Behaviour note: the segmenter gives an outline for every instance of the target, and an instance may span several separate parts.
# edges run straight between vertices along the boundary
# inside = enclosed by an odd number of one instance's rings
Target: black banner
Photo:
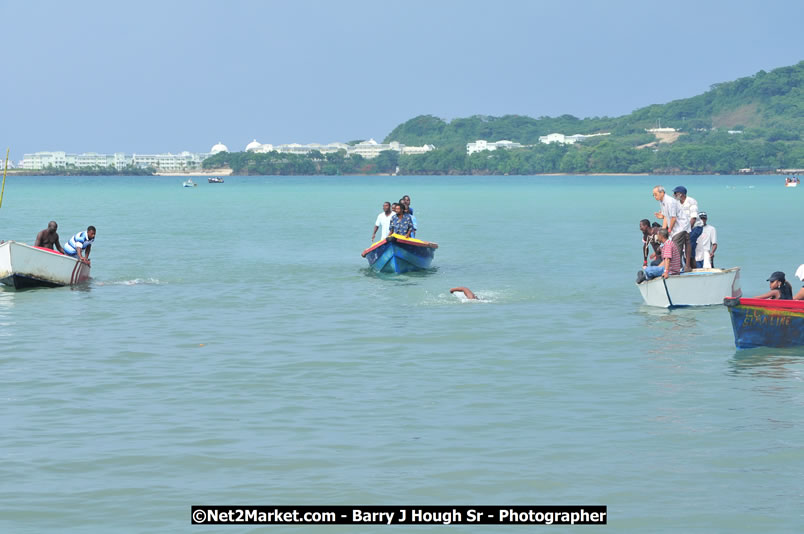
[[[191,506],[191,524],[296,524],[405,525],[469,524],[488,525],[521,524],[538,525],[607,525],[607,507],[603,505],[539,506],[516,505],[508,506],[442,506],[255,506],[215,505],[211,506]]]

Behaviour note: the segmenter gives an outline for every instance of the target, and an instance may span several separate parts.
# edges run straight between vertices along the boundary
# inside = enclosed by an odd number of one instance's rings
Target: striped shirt
[[[73,256],[77,255],[77,249],[81,249],[84,250],[89,247],[94,243],[94,239],[89,239],[86,231],[82,231],[70,238],[68,242],[64,243],[63,248],[66,254]]]
[[[669,264],[668,275],[676,275],[680,274],[681,266],[681,259],[678,248],[672,240],[668,239],[662,247],[662,259],[669,259]]]

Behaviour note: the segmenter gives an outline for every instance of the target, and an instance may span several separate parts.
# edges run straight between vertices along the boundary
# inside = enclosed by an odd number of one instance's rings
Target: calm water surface
[[[91,223],[98,228],[89,286],[0,293],[0,532],[385,532],[383,526],[282,527],[190,526],[191,504],[605,504],[613,531],[791,532],[804,531],[804,353],[800,349],[735,351],[728,313],[721,307],[669,311],[644,307],[633,280],[642,260],[638,221],[657,210],[651,187],[685,185],[718,230],[717,266],[742,266],[742,286],[747,296],[765,292],[771,271],[793,272],[804,259],[800,226],[804,189],[785,189],[780,177],[226,177],[226,184],[183,188],[179,178],[123,177],[9,177],[0,213],[0,238],[30,242],[51,218],[58,221],[62,241]],[[423,239],[440,243],[432,271],[398,276],[373,275],[362,258],[383,200],[393,201],[410,193]],[[465,302],[447,292],[454,285],[467,285],[485,301]],[[502,532],[534,527],[466,527],[465,532]],[[413,530],[440,532],[434,525]]]

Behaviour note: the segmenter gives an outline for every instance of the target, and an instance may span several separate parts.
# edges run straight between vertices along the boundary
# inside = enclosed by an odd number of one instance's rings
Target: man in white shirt
[[[702,229],[700,235],[697,239],[697,243],[695,259],[698,268],[712,268],[714,255],[717,248],[717,233],[715,228],[707,224],[708,216],[706,212],[702,212],[698,215],[702,222]]]
[[[687,189],[683,186],[677,186],[673,191],[674,197],[678,200],[686,214],[690,222],[688,246],[684,256],[689,269],[693,268],[696,250],[696,241],[701,232],[703,225],[699,218],[698,203],[694,198],[687,196]]]
[[[663,219],[663,228],[667,229],[671,239],[682,253],[685,244],[689,248],[689,219],[678,200],[666,194],[664,188],[660,185],[656,185],[653,190],[653,196],[661,205],[661,211],[654,214],[658,219]],[[685,263],[682,259],[682,267]],[[688,265],[685,270],[689,269]]]
[[[380,239],[385,239],[388,235],[390,227],[390,220],[394,214],[391,211],[391,204],[388,202],[383,202],[383,211],[377,217],[375,224],[373,233],[371,238],[371,242],[374,243],[378,228],[382,228]]]

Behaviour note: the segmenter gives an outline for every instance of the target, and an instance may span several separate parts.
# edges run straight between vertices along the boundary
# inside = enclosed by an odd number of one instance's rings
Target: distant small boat
[[[439,248],[437,244],[413,238],[406,238],[398,234],[392,234],[363,251],[361,255],[366,258],[370,266],[378,272],[393,273],[403,273],[411,271],[428,269],[433,261],[435,249]]]
[[[804,345],[804,301],[788,300],[775,300],[744,298],[727,298],[723,301],[730,314],[735,340],[735,344],[738,349],[761,347],[788,347]]]
[[[50,249],[35,247],[26,244],[13,241],[0,243],[0,283],[19,289],[35,287],[53,287],[73,285],[89,280],[90,266],[79,261],[75,258]]]
[[[197,185],[192,179],[188,179],[188,180],[182,183],[183,187],[196,187]]]
[[[696,269],[688,273],[670,276],[666,279],[659,277],[637,284],[645,303],[650,306],[669,308],[692,306],[720,305],[725,297],[740,297],[742,293],[740,286],[739,274],[740,268],[736,267],[728,269]]]
[[[797,178],[792,180],[791,179],[787,179],[785,184],[787,188],[788,187],[797,187],[800,182]]]
[[[221,177],[209,177],[208,179],[208,183],[224,183],[224,179]]]

